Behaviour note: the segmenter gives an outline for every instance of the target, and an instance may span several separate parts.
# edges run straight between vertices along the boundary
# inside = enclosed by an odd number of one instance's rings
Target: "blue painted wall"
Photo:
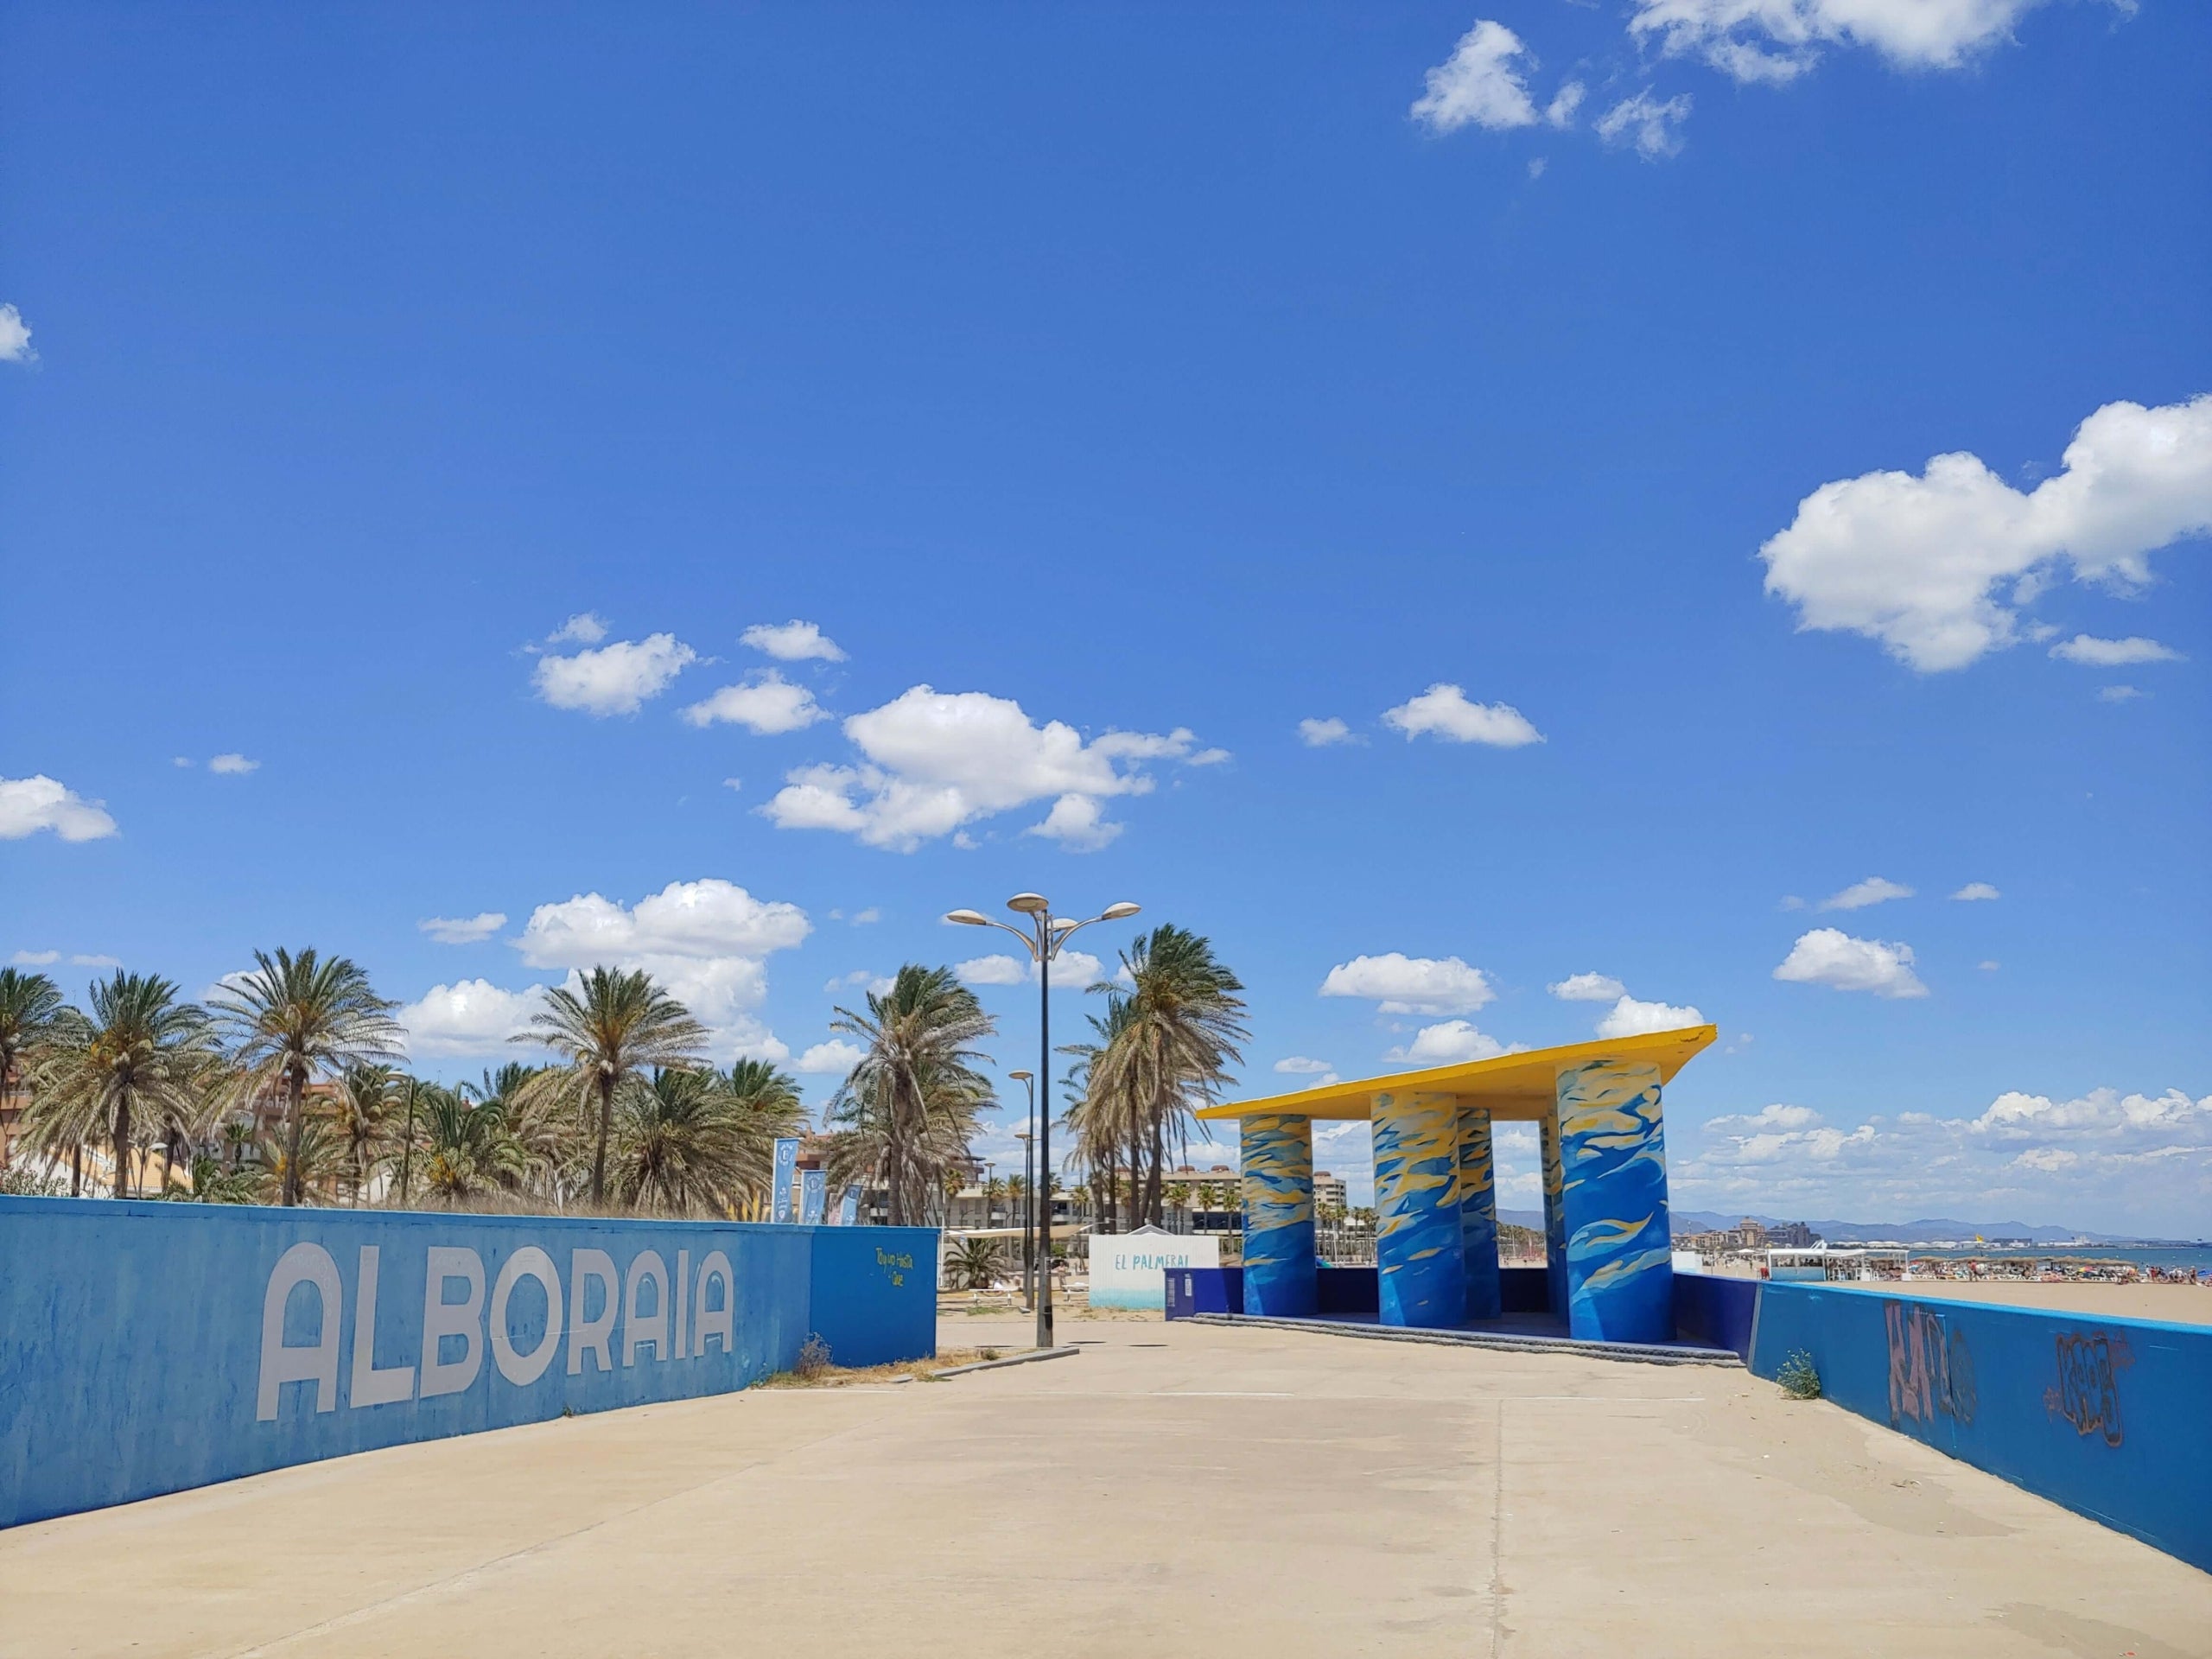
[[[0,1526],[99,1507],[323,1458],[583,1412],[736,1389],[791,1363],[810,1331],[822,1333],[838,1363],[866,1365],[934,1351],[936,1235],[926,1230],[613,1221],[0,1198]]]
[[[1749,1363],[1761,1281],[1675,1271],[1672,1275],[1674,1333],[1677,1338],[1728,1349]]]
[[[1811,1355],[1827,1398],[2212,1572],[2212,1328],[2135,1320],[2107,1320],[1833,1287],[1768,1282],[1761,1291],[1751,1369],[1770,1379],[1792,1350]]]

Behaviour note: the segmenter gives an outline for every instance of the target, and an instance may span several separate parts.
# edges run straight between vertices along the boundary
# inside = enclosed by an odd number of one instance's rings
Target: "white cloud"
[[[1539,156],[1530,160],[1528,165],[1528,176],[1532,180],[1541,179],[1548,164],[1546,157]]]
[[[1851,911],[1915,896],[1914,889],[1874,874],[1822,900],[1819,907],[1821,911]]]
[[[173,757],[172,766],[180,768],[192,768],[197,764],[192,758],[184,756]]]
[[[595,645],[604,639],[608,630],[607,622],[592,612],[574,614],[546,638],[546,645],[575,643],[588,645]]]
[[[721,779],[721,786],[734,792],[741,792],[743,785],[741,779],[733,776]]]
[[[1459,685],[1440,683],[1405,703],[1389,709],[1382,716],[1384,723],[1403,733],[1409,741],[1424,733],[1452,741],[1510,748],[1544,741],[1542,736],[1518,710],[1504,703],[1482,704],[1471,702]]]
[[[1976,881],[1969,883],[1951,893],[1950,899],[1956,901],[1993,901],[2000,899],[1999,890],[1989,882]]]
[[[1615,1039],[1660,1032],[1675,1031],[1705,1024],[1703,1014],[1694,1006],[1672,1006],[1661,1001],[1643,1001],[1623,994],[1594,1028],[1599,1038]]]
[[[1040,800],[1056,803],[1037,831],[1077,848],[1100,845],[1120,830],[1093,810],[1103,798],[1148,792],[1154,786],[1144,763],[1171,760],[1190,764],[1209,758],[1186,728],[1163,734],[1110,731],[1087,743],[1075,728],[1058,721],[1034,724],[1016,702],[976,692],[946,694],[920,684],[877,709],[846,719],[842,728],[862,756],[859,765],[814,765],[788,772],[785,786],[760,810],[780,828],[833,830],[854,835],[867,844],[902,851],[957,832],[967,823]]]
[[[2079,633],[2071,639],[2051,646],[2048,654],[2053,658],[2091,666],[2107,667],[2185,660],[2182,653],[2147,638],[2133,637],[2120,639],[2106,639]]]
[[[1332,968],[1319,991],[1320,995],[1376,999],[1382,1013],[1446,1014],[1475,1013],[1496,998],[1484,973],[1455,956],[1443,959],[1412,958],[1396,951],[1379,956],[1362,956]]]
[[[755,1016],[766,991],[766,957],[801,944],[811,929],[803,910],[786,902],[758,900],[745,889],[721,879],[673,883],[628,908],[594,893],[536,907],[516,943],[524,962],[534,967],[583,969],[602,963],[649,972],[710,1030],[710,1050],[720,1058],[741,1054],[781,1061],[790,1052]]]
[[[786,682],[777,671],[768,670],[751,677],[743,683],[723,687],[702,701],[683,709],[682,718],[695,727],[703,728],[718,723],[741,725],[760,735],[779,734],[798,730],[830,717],[809,689]]]
[[[1594,972],[1577,973],[1548,987],[1550,995],[1560,1000],[1573,1001],[1607,1001],[1626,996],[1626,987],[1616,978]]]
[[[1669,1146],[1670,1182],[1679,1202],[1719,1202],[1812,1218],[1824,1214],[1899,1221],[1928,1215],[2094,1227],[2105,1230],[2197,1231],[2212,1200],[2212,1098],[2192,1099],[2177,1089],[2154,1096],[2101,1088],[2070,1099],[2019,1092],[2001,1093],[1979,1116],[1947,1117],[1916,1112],[1872,1116],[1848,1128],[1832,1126],[1803,1106],[1770,1106],[1755,1116],[1714,1118],[1704,1128],[1715,1144],[1691,1154],[1688,1139]]]
[[[1055,840],[1071,851],[1085,852],[1102,849],[1122,833],[1123,825],[1103,821],[1103,810],[1096,799],[1087,796],[1071,794],[1059,797],[1044,821],[1026,830],[1022,833]]]
[[[875,906],[868,906],[855,912],[849,918],[849,925],[855,926],[868,925],[878,923],[881,918],[881,910]]]
[[[1357,741],[1344,721],[1334,716],[1325,718],[1308,718],[1300,721],[1298,729],[1301,742],[1307,747],[1316,747],[1351,743]]]
[[[526,1031],[531,1016],[541,1005],[542,989],[535,987],[518,993],[508,991],[480,978],[436,985],[417,1001],[403,1006],[397,1016],[407,1033],[409,1053],[414,1057],[492,1057],[509,1053],[510,1039]]]
[[[74,954],[69,958],[72,965],[79,967],[107,969],[116,969],[124,965],[119,957],[105,954]]]
[[[1332,1072],[1332,1068],[1327,1061],[1300,1056],[1292,1056],[1275,1062],[1272,1069],[1277,1073],[1300,1076],[1318,1076]]]
[[[2128,684],[2113,684],[2100,688],[2096,694],[2099,700],[2118,703],[2139,698],[2144,695],[2138,688]]]
[[[1384,1055],[1385,1061],[1416,1069],[1494,1058],[1507,1052],[1505,1046],[1462,1018],[1421,1027],[1411,1044],[1389,1049]]]
[[[1425,93],[1411,105],[1410,116],[1440,135],[1471,124],[1497,131],[1535,124],[1539,118],[1516,59],[1525,59],[1529,69],[1535,66],[1517,35],[1496,21],[1480,20],[1459,40],[1449,59],[1425,72]]]
[[[859,1046],[842,1039],[833,1039],[808,1047],[793,1063],[793,1070],[804,1074],[846,1075],[864,1058],[865,1051]]]
[[[0,361],[22,363],[36,360],[36,353],[31,346],[31,330],[24,321],[17,307],[11,303],[0,303]]]
[[[418,930],[440,944],[463,944],[481,942],[505,924],[507,918],[504,912],[486,912],[471,918],[432,918],[418,921]]]
[[[534,679],[538,696],[552,707],[584,711],[596,716],[632,713],[664,690],[686,666],[697,660],[696,652],[669,632],[652,634],[642,641],[622,641],[567,656],[546,655],[538,659]]]
[[[1678,128],[1690,115],[1694,102],[1690,94],[1679,94],[1664,100],[1656,99],[1648,90],[1643,90],[1615,105],[1595,122],[1594,127],[1600,138],[1610,143],[1630,143],[1647,160],[1675,155],[1682,144]]]
[[[60,953],[56,950],[33,951],[27,950],[18,950],[11,955],[10,961],[13,965],[37,967],[52,965],[59,960]]]
[[[22,779],[0,778],[0,839],[22,839],[41,831],[52,830],[61,841],[77,842],[116,836],[118,827],[102,803],[86,800],[56,780],[41,773]]]
[[[1909,944],[1856,938],[1834,928],[1820,928],[1804,933],[1796,942],[1784,962],[1773,970],[1773,978],[1785,982],[1824,984],[1839,990],[1867,991],[1892,1000],[1925,996],[1928,989],[1913,971],[1914,952]]]
[[[257,770],[261,763],[235,752],[214,756],[208,762],[208,769],[213,772],[223,775],[245,775]]]
[[[843,995],[853,987],[865,987],[869,994],[880,996],[887,994],[895,987],[893,979],[867,969],[857,969],[830,981],[824,986],[825,994],[835,996]]]
[[[2009,38],[2013,22],[2041,0],[1637,0],[1629,29],[1641,42],[1655,36],[1667,55],[1696,55],[1741,82],[1777,84],[1789,81],[1813,66],[1822,46],[1847,45],[1875,50],[1898,69],[1955,69],[1990,46]]]
[[[746,628],[741,635],[741,643],[782,661],[820,660],[842,663],[848,654],[824,635],[817,624],[796,620],[783,625],[755,625]]]
[[[1936,455],[1920,475],[1884,471],[1823,485],[1801,502],[1792,524],[1762,545],[1766,591],[1796,605],[1801,630],[1849,631],[1878,640],[1900,661],[1923,674],[1956,669],[2027,637],[2020,610],[2060,572],[2128,592],[2149,582],[2149,555],[2183,537],[2212,530],[2212,393],[2154,410],[2124,401],[2104,405],[2082,423],[2064,453],[2063,470],[2026,493],[2012,487],[1971,453]]]
[[[1580,81],[1570,80],[1561,86],[1544,111],[1544,119],[1548,125],[1563,129],[1572,125],[1576,113],[1586,98],[1586,88]]]
[[[994,954],[958,963],[954,970],[957,977],[969,985],[986,988],[1036,984],[1039,972],[1035,963],[1005,954]],[[1082,990],[1104,976],[1105,967],[1099,957],[1081,950],[1064,950],[1053,959],[1052,979],[1053,989]]]

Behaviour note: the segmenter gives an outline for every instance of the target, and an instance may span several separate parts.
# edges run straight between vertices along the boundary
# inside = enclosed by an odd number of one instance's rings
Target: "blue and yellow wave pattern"
[[[1599,1060],[1560,1071],[1556,1095],[1567,1275],[1567,1312],[1571,1335],[1637,1343],[1673,1339],[1671,1245],[1658,1071],[1652,1065]],[[1548,1214],[1552,1171],[1547,1160]]]
[[[1466,1297],[1459,1193],[1459,1108],[1449,1095],[1377,1093],[1371,1107],[1381,1322],[1386,1325],[1433,1328],[1457,1326],[1465,1319]]]
[[[1313,1313],[1316,1305],[1315,1243],[1311,1119],[1302,1116],[1266,1115],[1243,1117],[1241,1123],[1242,1192],[1244,1209],[1243,1312],[1255,1315],[1296,1316]]]

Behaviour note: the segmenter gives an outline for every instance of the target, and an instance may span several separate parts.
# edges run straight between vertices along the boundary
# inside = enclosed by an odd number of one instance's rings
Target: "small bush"
[[[1776,1380],[1787,1396],[1800,1400],[1813,1400],[1821,1397],[1821,1387],[1820,1376],[1812,1357],[1806,1350],[1799,1349],[1789,1351],[1778,1369]]]
[[[830,1344],[817,1333],[810,1333],[798,1352],[793,1368],[796,1376],[810,1381],[818,1378],[832,1368],[832,1357]]]
[[[18,1166],[0,1170],[0,1196],[41,1198],[57,1198],[67,1195],[67,1183],[59,1178],[42,1175],[26,1167]]]

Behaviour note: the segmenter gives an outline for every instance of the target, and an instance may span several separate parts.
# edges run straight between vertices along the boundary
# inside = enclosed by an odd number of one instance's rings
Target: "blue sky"
[[[346,951],[407,1004],[424,1067],[473,1072],[542,985],[602,956],[656,966],[711,1016],[722,1048],[787,1056],[827,1096],[830,1007],[902,961],[974,962],[991,938],[936,919],[1032,887],[1084,915],[1119,898],[1210,935],[1250,988],[1248,1093],[1700,1014],[1725,1033],[1669,1096],[1675,1201],[1815,1217],[1957,1214],[2200,1234],[2212,1209],[2208,523],[2212,523],[2212,16],[2177,1],[1648,0],[1592,6],[698,11],[12,7],[0,26],[0,534],[9,618],[0,662],[0,956],[46,961],[73,991],[109,957],[200,987],[280,942]],[[1033,994],[984,965],[1006,1065],[1033,1058]],[[1506,1202],[1529,1201],[1533,1160],[1507,1146]],[[1323,1157],[1363,1179],[1356,1134]],[[1130,926],[1082,936],[1109,965]]]

